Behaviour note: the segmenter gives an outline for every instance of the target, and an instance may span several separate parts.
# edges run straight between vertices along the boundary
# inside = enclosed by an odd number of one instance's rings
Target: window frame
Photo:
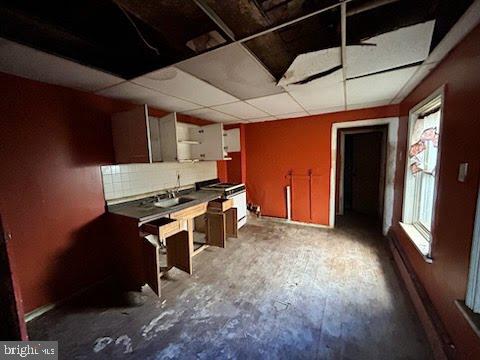
[[[405,153],[405,166],[402,217],[400,224],[404,231],[427,262],[431,263],[433,260],[432,255],[436,218],[437,198],[440,168],[440,164],[442,156],[441,146],[443,134],[443,124],[445,101],[445,92],[446,86],[443,85],[419,103],[410,109],[408,117],[407,146]],[[438,147],[434,179],[432,218],[430,226],[430,232],[418,219],[420,202],[419,200],[424,174],[418,174],[422,177],[419,179],[412,174],[409,167],[408,154],[413,127],[420,114],[425,113],[429,108],[433,108],[438,101],[440,101],[440,115]]]

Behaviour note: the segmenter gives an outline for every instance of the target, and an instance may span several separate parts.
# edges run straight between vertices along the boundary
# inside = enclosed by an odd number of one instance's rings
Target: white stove
[[[222,198],[229,199],[233,199],[233,207],[237,208],[238,225],[236,226],[239,228],[246,224],[247,216],[247,209],[246,188],[244,184],[234,183],[222,183],[217,179],[201,182],[196,184],[197,189],[205,190],[210,191],[216,191],[222,194]]]

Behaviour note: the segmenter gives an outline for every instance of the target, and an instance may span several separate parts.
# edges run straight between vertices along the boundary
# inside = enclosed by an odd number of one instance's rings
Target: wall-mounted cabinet
[[[227,160],[227,146],[225,142],[225,134],[222,124],[214,124],[202,126],[187,123],[177,122],[177,113],[171,113],[161,117],[148,116],[148,107],[146,105],[134,109],[112,115],[112,131],[116,162],[125,163],[180,162]]]
[[[234,129],[225,130],[225,144],[227,152],[237,152],[241,151],[240,138],[240,129],[238,128],[232,128]]]

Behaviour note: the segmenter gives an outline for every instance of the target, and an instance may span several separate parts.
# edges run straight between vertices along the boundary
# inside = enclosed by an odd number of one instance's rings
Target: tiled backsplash
[[[133,164],[102,166],[101,168],[103,180],[105,199],[110,200],[119,199],[162,190],[179,186],[184,186],[193,184],[198,181],[212,179],[217,177],[217,169],[215,160],[195,163],[164,163],[142,164]]]

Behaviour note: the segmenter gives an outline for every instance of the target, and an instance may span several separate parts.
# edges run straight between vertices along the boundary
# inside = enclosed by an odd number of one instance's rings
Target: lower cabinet
[[[209,245],[225,248],[226,242],[227,237],[237,237],[237,208],[231,208],[225,211],[207,211],[207,226],[206,243]]]
[[[237,209],[232,206],[234,202],[230,199],[217,199],[207,203],[201,204],[170,214],[170,218],[161,218],[142,225],[140,231],[143,241],[143,268],[144,280],[157,295],[161,295],[160,279],[164,272],[175,267],[192,275],[193,271],[192,260],[194,254],[193,247],[193,229],[205,233],[205,244],[225,248],[227,237],[237,237]]]
[[[175,267],[192,275],[192,263],[190,246],[189,241],[189,232],[181,229],[179,221],[167,218],[162,218],[143,225],[141,228],[144,238],[143,246],[144,262],[144,269],[145,281],[159,297],[161,293],[160,278],[162,274],[162,258],[166,251],[167,269]]]

